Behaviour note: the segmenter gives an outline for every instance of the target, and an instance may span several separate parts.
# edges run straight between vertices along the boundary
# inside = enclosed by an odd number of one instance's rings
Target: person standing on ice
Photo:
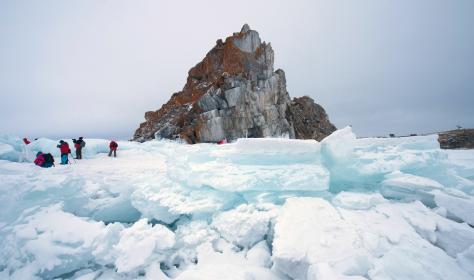
[[[76,150],[76,159],[82,159],[82,148],[84,148],[86,143],[85,142],[83,139],[83,137],[79,137],[79,140],[73,139],[74,146]]]
[[[114,157],[116,157],[116,151],[118,147],[118,144],[113,140],[112,140],[109,145],[110,151],[109,150],[109,155],[107,156],[111,157],[112,156],[112,152],[114,153]]]
[[[72,152],[71,151],[68,143],[62,140],[60,140],[60,144],[56,147],[59,148],[61,153],[61,165],[67,164],[69,163],[68,158],[68,154]]]

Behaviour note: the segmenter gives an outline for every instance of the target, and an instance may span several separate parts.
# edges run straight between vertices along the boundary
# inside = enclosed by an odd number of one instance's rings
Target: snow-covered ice
[[[207,144],[189,145],[164,140],[141,143],[119,141],[118,158],[107,158],[108,140],[87,138],[82,161],[47,169],[36,167],[32,162],[37,151],[50,152],[59,160],[56,140],[41,138],[25,146],[20,138],[8,135],[0,135],[0,279],[300,279],[474,279],[474,150],[440,150],[435,135],[398,138],[357,138],[348,127],[337,131],[320,143],[310,140],[268,139],[242,139],[226,145]]]

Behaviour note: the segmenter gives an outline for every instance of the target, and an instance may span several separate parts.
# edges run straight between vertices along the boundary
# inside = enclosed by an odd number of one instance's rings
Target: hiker
[[[39,151],[36,155],[36,159],[34,161],[35,164],[41,167],[44,163],[45,162],[44,157],[41,151]]]
[[[69,162],[68,158],[68,154],[72,152],[71,151],[68,143],[62,140],[61,139],[58,146],[57,144],[57,148],[59,148],[61,153],[61,165],[68,164]]]
[[[39,151],[36,156],[36,158],[34,161],[35,164],[43,168],[49,168],[53,166],[54,166],[54,159],[53,157],[50,153],[44,154],[40,151]]]
[[[110,151],[108,156],[110,157],[112,156],[112,152],[114,153],[114,157],[116,157],[116,151],[118,147],[118,144],[113,140],[112,140],[109,145]]]
[[[74,146],[76,150],[76,159],[82,159],[82,148],[84,148],[86,143],[85,142],[83,139],[83,137],[79,137],[79,140],[73,139]]]
[[[223,139],[217,142],[219,143],[216,144],[223,145],[221,144],[226,144],[227,143],[227,139],[225,138]]]
[[[31,143],[31,140],[30,142],[27,138],[23,138],[23,141],[25,145],[27,145]]]

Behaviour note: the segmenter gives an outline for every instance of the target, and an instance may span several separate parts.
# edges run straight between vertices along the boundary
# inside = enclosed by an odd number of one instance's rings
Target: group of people
[[[69,162],[69,154],[71,154],[71,151],[69,147],[69,143],[62,140],[60,140],[58,145],[56,146],[60,149],[61,157],[61,164],[68,164]],[[82,159],[82,149],[85,147],[86,143],[83,139],[84,138],[80,136],[78,140],[74,139],[72,139],[74,145],[76,157],[78,160]]]
[[[42,153],[40,150],[36,155],[34,162],[38,166],[45,168],[48,168],[54,166],[54,157],[49,153]],[[56,147],[60,150],[61,158],[61,165],[65,165],[69,163],[69,154],[71,154],[71,150],[69,146],[69,143],[61,139]],[[85,147],[86,143],[83,139],[83,137],[79,137],[78,139],[72,139],[74,146],[76,155],[75,159],[79,160],[82,159],[82,149]],[[109,144],[109,148],[110,150],[108,156],[110,157],[113,155],[115,158],[117,154],[116,152],[118,147],[117,141],[112,140]],[[23,142],[28,146],[31,142],[27,138],[23,138]]]

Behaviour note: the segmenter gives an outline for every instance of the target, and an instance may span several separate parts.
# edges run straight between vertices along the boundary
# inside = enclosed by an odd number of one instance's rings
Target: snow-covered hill
[[[268,139],[240,139],[234,143],[222,145],[207,144],[189,145],[166,141],[154,141],[143,143],[119,142],[118,158],[107,158],[108,141],[98,139],[86,139],[84,160],[48,169],[39,168],[31,163],[37,151],[52,152],[59,161],[55,140],[40,139],[25,147],[17,137],[0,136],[0,279],[44,279],[61,278],[84,279],[415,279],[474,279],[474,150],[445,151],[438,148],[436,136],[411,137],[392,139],[356,139],[349,127],[335,132],[320,143],[310,140]]]

